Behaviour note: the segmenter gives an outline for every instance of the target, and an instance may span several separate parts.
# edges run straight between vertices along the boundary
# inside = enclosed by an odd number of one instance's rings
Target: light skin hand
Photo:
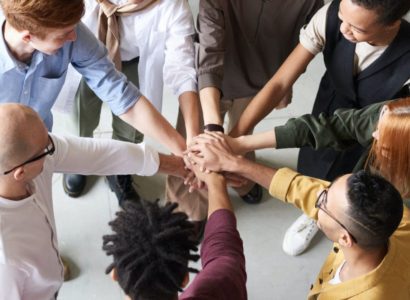
[[[232,172],[232,165],[234,165],[237,158],[232,152],[228,145],[222,140],[218,139],[213,141],[210,143],[206,143],[196,144],[191,147],[189,152],[186,152],[190,161],[197,165],[202,171],[207,170],[215,172],[225,171]]]
[[[240,138],[233,138],[228,135],[224,134],[220,132],[213,132],[205,131],[205,133],[195,137],[191,143],[186,146],[189,151],[191,146],[192,147],[196,144],[204,144],[208,143],[211,144],[219,141],[225,144],[233,153],[242,155],[249,151],[247,151],[247,150],[242,143],[242,139]]]
[[[159,154],[160,162],[159,169],[158,171],[165,174],[174,176],[179,177],[184,179],[188,176],[190,172],[186,170],[184,161],[182,157],[171,155]]]
[[[224,177],[220,174],[211,172],[212,173],[205,173],[200,170],[198,166],[193,166],[193,170],[198,178],[206,183],[208,190],[208,198],[209,202],[208,209],[208,218],[214,212],[220,209],[227,209],[232,211],[232,207],[227,191],[226,181]]]

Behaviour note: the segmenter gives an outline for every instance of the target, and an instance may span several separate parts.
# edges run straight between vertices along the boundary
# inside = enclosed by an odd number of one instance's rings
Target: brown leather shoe
[[[69,264],[66,259],[65,260],[62,256],[61,258],[63,265],[63,273],[64,281],[69,281],[71,278],[71,273],[70,269]]]

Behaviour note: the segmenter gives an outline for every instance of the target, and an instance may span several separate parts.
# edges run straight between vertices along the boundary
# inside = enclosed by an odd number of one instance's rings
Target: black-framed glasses
[[[49,142],[49,143],[42,153],[26,161],[21,164],[16,166],[9,170],[5,172],[3,172],[3,175],[6,175],[10,173],[14,170],[22,166],[33,162],[41,159],[47,155],[53,155],[53,154],[55,151],[55,146],[53,141],[49,134],[48,136]]]
[[[344,229],[345,229],[352,238],[355,243],[357,243],[357,241],[353,234],[339,221],[338,221],[336,217],[325,208],[325,206],[327,202],[328,193],[328,189],[324,189],[319,195],[317,198],[315,205],[315,207],[321,210],[325,213],[336,222]]]

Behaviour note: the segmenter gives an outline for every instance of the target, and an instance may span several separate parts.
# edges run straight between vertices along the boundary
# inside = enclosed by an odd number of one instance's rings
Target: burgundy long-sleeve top
[[[195,299],[230,300],[240,300],[247,299],[246,281],[245,258],[243,252],[243,244],[237,228],[235,215],[229,210],[221,209],[214,212],[209,218],[205,230],[204,238],[201,249],[201,254],[202,270],[196,277],[186,290],[180,295],[179,300]]]

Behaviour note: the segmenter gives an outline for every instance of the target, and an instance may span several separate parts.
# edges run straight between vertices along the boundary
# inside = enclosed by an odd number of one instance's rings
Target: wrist
[[[233,151],[237,154],[241,154],[240,155],[247,153],[249,151],[247,145],[247,141],[246,136],[240,136],[236,138],[232,138],[234,139],[234,147]]]
[[[241,163],[242,160],[243,162],[243,156],[239,155],[232,155],[228,158],[223,160],[221,168],[222,170],[233,173],[237,173],[240,169]]]
[[[209,123],[204,126],[204,130],[206,130],[212,132],[220,132],[224,133],[224,129],[222,125],[217,124],[213,123]]]
[[[208,176],[208,177],[206,181],[208,188],[214,188],[224,186],[226,186],[226,180],[224,176],[222,174],[213,172],[206,176]]]

